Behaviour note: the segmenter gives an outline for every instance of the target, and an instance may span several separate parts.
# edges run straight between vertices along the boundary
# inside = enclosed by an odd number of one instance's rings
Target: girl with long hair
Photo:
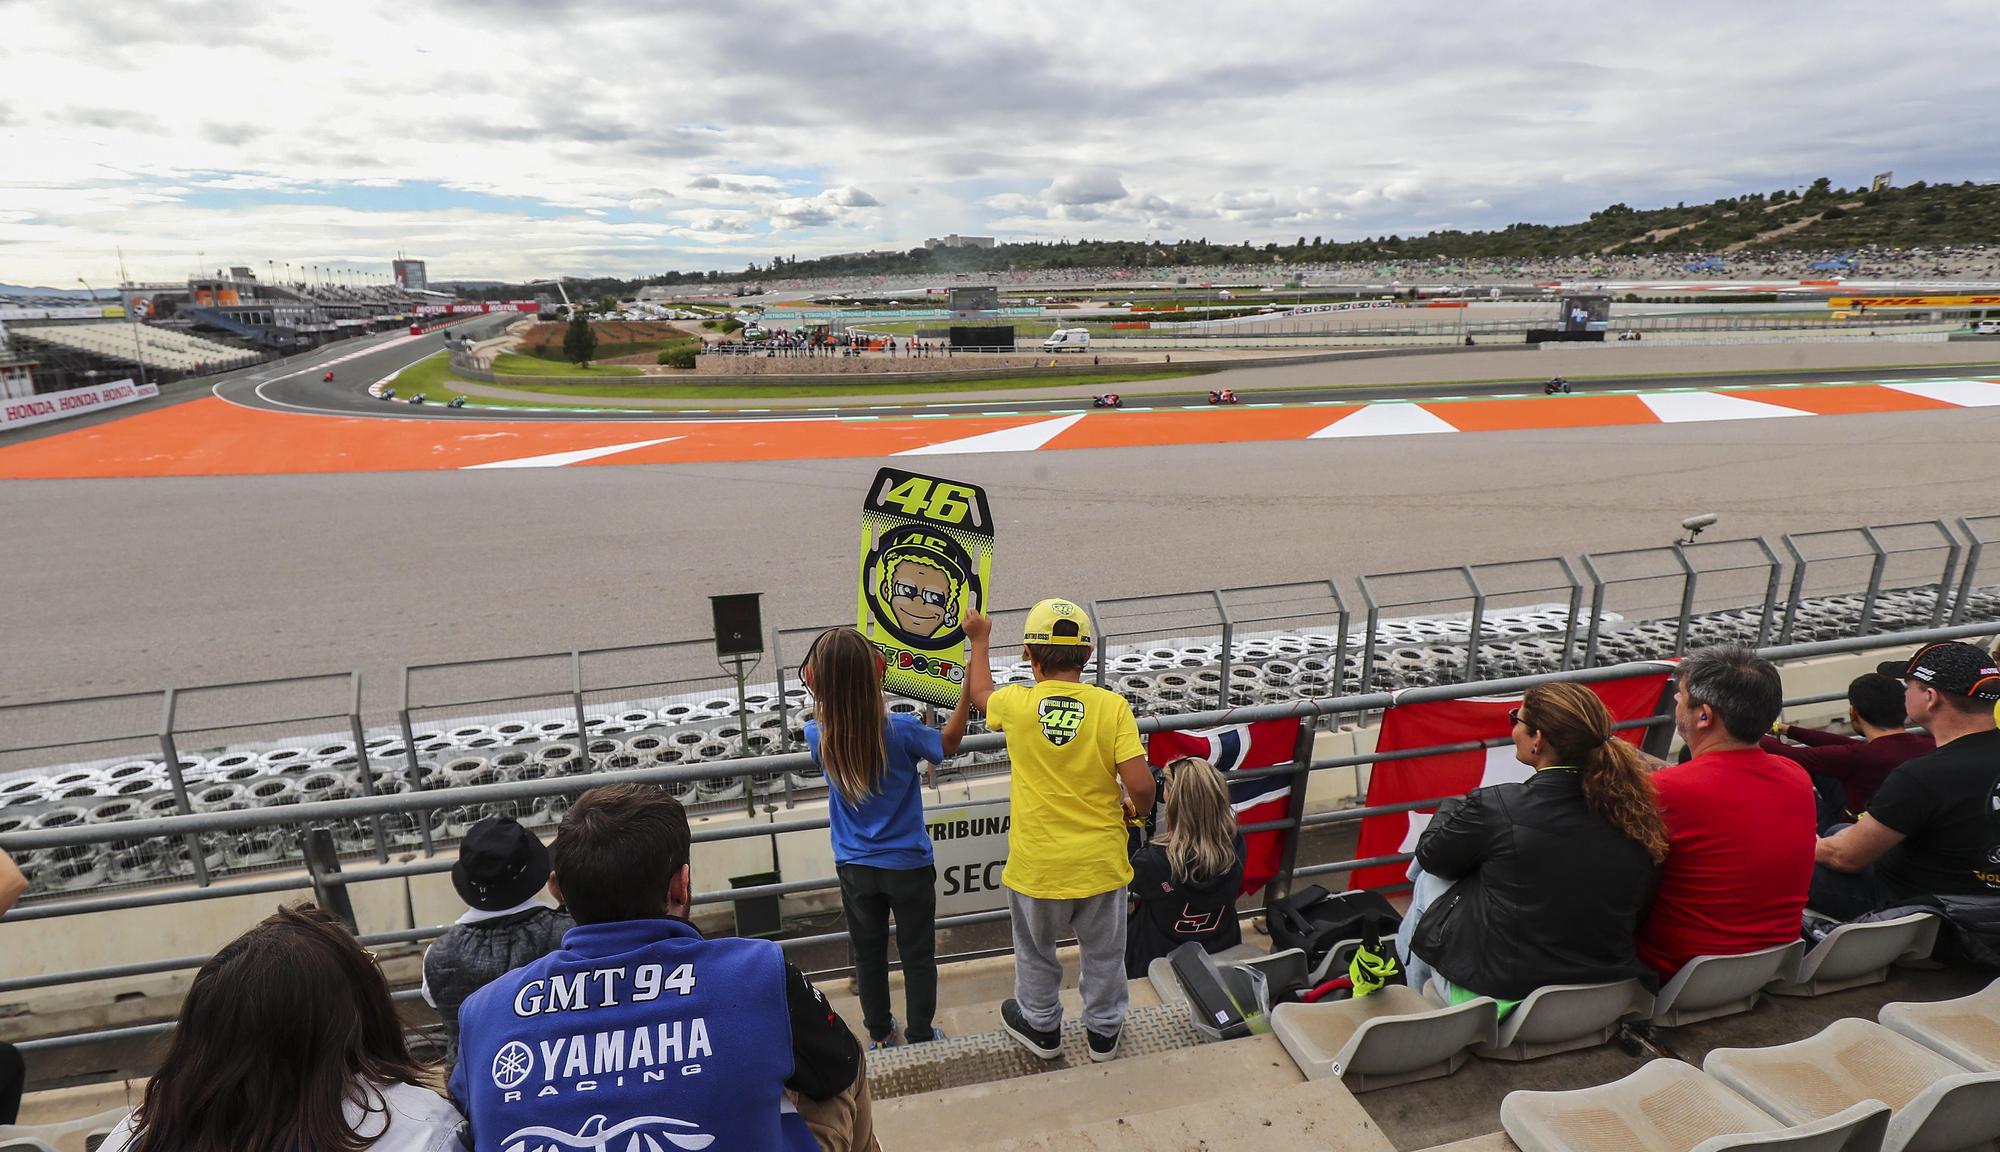
[[[871,1048],[936,1038],[935,869],[920,788],[934,781],[936,766],[956,752],[966,731],[970,704],[964,693],[940,733],[912,714],[888,712],[883,695],[883,656],[867,638],[851,627],[824,631],[813,643],[803,664],[803,681],[814,696],[813,717],[804,729],[808,746],[828,780],[830,830],[863,1011]],[[892,912],[905,979],[907,1030],[892,1015],[888,981],[888,925]],[[929,766],[920,780],[917,764]]]
[[[285,907],[227,945],[200,968],[187,993],[165,1060],[147,1085],[141,1105],[110,1134],[99,1152],[364,1152],[463,1152],[464,1120],[447,1100],[419,1084],[424,1069],[411,1057],[385,981],[373,958],[347,930],[315,907]]]
[[[1610,711],[1594,693],[1579,684],[1555,683],[1531,687],[1508,716],[1515,757],[1534,771],[1527,781],[1493,785],[1442,803],[1417,843],[1415,885],[1397,945],[1413,987],[1435,977],[1432,989],[1456,1003],[1474,995],[1494,996],[1507,1008],[1542,985],[1609,982],[1634,976],[1650,984],[1657,978],[1636,956],[1635,935],[1669,845],[1651,777],[1639,750],[1616,736]]]
[[[1243,880],[1245,851],[1224,778],[1205,758],[1181,757],[1163,766],[1162,832],[1132,853],[1131,905],[1127,933],[1126,966],[1128,978],[1144,977],[1152,960],[1166,955],[1184,943],[1197,940],[1211,954],[1242,943],[1235,905]]]

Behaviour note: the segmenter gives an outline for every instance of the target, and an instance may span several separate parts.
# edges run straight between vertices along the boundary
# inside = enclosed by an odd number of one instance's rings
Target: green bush
[[[713,319],[706,319],[700,322],[700,326],[705,329],[712,330],[716,329],[718,323]]]
[[[683,347],[659,353],[658,363],[663,366],[678,369],[694,369],[697,365],[697,353],[693,347]]]
[[[743,329],[745,325],[742,321],[734,317],[727,317],[718,322],[721,331],[726,334],[732,334]],[[705,327],[710,326],[706,322]]]

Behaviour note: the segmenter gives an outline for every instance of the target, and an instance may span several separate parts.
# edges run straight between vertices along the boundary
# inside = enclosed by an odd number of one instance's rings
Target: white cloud
[[[1995,179],[1987,111],[2000,97],[2000,28],[1971,0],[1924,4],[1922,18],[1883,21],[1878,7],[1824,0],[1811,22],[1774,26],[1760,9],[1713,0],[1593,9],[1589,20],[1558,21],[1517,0],[1454,9],[1450,22],[1408,5],[1271,0],[1252,21],[1226,6],[1194,7],[1167,20],[1135,0],[912,8],[861,1],[829,10],[745,0],[727,8],[574,5],[562,12],[562,37],[592,46],[586,59],[550,55],[546,21],[490,19],[478,0],[215,3],[196,5],[9,4],[0,47],[0,148],[33,161],[0,172],[0,248],[8,279],[52,283],[114,275],[116,247],[140,277],[178,277],[197,251],[216,261],[384,261],[398,249],[426,257],[439,278],[738,266],[744,258],[913,245],[946,231],[1028,238],[1204,235],[1217,240],[1371,236],[1447,216],[1465,228],[1573,219],[1616,199],[1639,206],[1796,185],[1823,173],[1849,187],[1888,167],[1903,180]],[[180,116],[153,110],[192,77],[225,77],[239,97]],[[1866,77],[1871,95],[1828,115],[1827,75]]]

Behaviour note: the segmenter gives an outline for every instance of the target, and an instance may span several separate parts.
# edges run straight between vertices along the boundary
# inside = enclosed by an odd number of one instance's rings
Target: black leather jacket
[[[1644,848],[1590,811],[1584,800],[1578,771],[1551,767],[1524,782],[1494,785],[1443,803],[1417,843],[1415,856],[1427,873],[1456,883],[1427,909],[1412,940],[1411,950],[1457,987],[1516,1001],[1545,985],[1607,982],[1637,976],[1653,987],[1657,977],[1636,958],[1634,935],[1653,892],[1657,870]]]

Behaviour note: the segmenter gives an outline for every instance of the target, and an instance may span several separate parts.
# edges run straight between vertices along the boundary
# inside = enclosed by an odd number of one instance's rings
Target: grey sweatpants
[[[1102,1034],[1116,1034],[1121,1028],[1127,1012],[1128,996],[1125,968],[1128,896],[1123,885],[1113,891],[1083,899],[1059,900],[1039,899],[1008,889],[1015,963],[1015,997],[1029,1025],[1039,1030],[1055,1030],[1061,1026],[1063,1009],[1059,997],[1063,970],[1056,950],[1067,929],[1075,932],[1081,952],[1080,989],[1084,1005],[1083,1022],[1088,1030]]]

